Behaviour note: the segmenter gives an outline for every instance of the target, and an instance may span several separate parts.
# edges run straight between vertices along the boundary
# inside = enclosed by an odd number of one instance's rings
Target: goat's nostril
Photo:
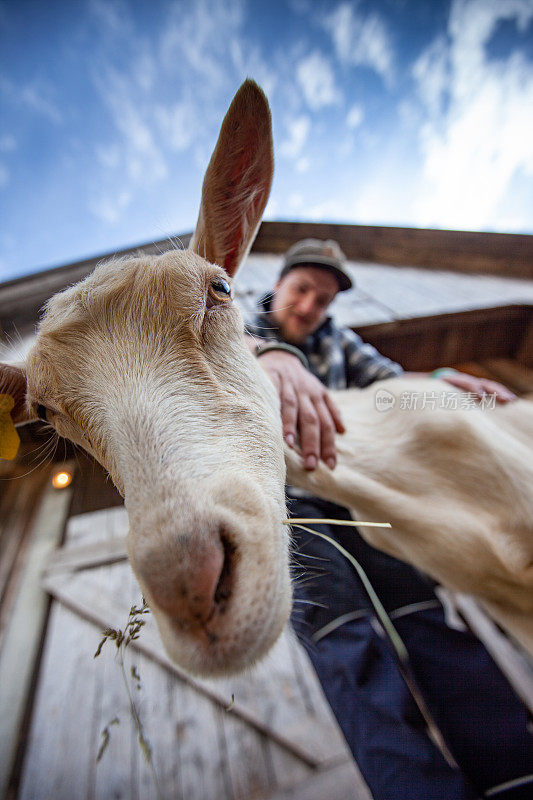
[[[225,551],[220,542],[201,549],[196,567],[192,572],[187,598],[188,609],[183,609],[186,615],[187,610],[194,621],[201,623],[208,621],[215,611],[217,600],[216,594],[225,565]]]
[[[212,619],[215,613],[224,613],[227,603],[233,590],[236,555],[236,549],[220,531],[219,536],[200,542],[181,553],[178,565],[168,558],[164,567],[159,554],[156,563],[145,562],[149,568],[145,572],[147,586],[152,600],[163,611],[178,625],[204,625]]]
[[[216,588],[214,598],[214,603],[223,611],[225,601],[227,601],[231,595],[233,578],[233,559],[235,551],[235,547],[224,537],[222,537],[222,543],[224,555],[224,559],[222,568]]]
[[[235,575],[236,547],[232,545],[221,530],[220,536],[199,544],[180,559],[180,568],[177,575],[170,561],[167,565],[167,569],[159,570],[159,577],[155,580],[147,577],[150,593],[155,603],[178,624],[204,625],[212,619],[215,613],[224,613],[233,589]],[[156,572],[153,568],[152,575]]]

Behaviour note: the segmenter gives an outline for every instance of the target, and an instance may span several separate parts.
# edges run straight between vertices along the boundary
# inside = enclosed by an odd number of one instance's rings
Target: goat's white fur
[[[131,563],[152,608],[169,655],[188,669],[209,675],[242,668],[261,656],[275,640],[289,616],[290,594],[284,492],[285,473],[278,399],[266,375],[244,345],[241,315],[230,303],[209,300],[213,280],[234,274],[250,247],[267,200],[272,174],[272,148],[268,104],[258,87],[247,81],[237,94],[226,117],[204,181],[201,212],[190,250],[103,263],[85,280],[50,300],[24,371],[3,366],[0,371],[0,383],[16,397],[15,416],[17,422],[33,417],[37,404],[45,405],[56,431],[84,447],[107,468],[125,499],[130,521],[128,547]],[[374,387],[336,395],[349,431],[338,438],[339,464],[333,473],[321,464],[314,473],[305,472],[295,452],[285,449],[291,482],[348,506],[372,520],[392,522],[392,531],[363,530],[373,544],[426,570],[447,585],[475,593],[489,601],[526,645],[531,646],[533,556],[531,483],[532,479],[533,416],[531,406],[521,401],[489,412],[429,410],[376,412]],[[221,564],[231,568],[226,595],[209,611]],[[439,389],[438,381],[427,385],[403,378],[386,382],[391,391]]]
[[[333,393],[348,431],[337,438],[338,464],[333,473],[322,463],[314,473],[303,470],[300,458],[286,447],[287,479],[291,483],[350,508],[356,518],[391,523],[392,528],[361,528],[361,533],[372,545],[417,566],[449,588],[477,595],[491,614],[533,654],[533,403],[523,400],[488,408],[462,406],[460,393],[444,382],[420,377],[400,377],[374,383],[365,389]],[[384,388],[395,397],[396,403],[386,411],[378,410],[375,394]],[[408,411],[401,396],[431,399]],[[453,394],[459,394],[453,409]]]

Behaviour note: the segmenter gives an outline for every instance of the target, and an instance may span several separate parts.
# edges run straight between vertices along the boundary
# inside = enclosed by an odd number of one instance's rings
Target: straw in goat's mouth
[[[337,549],[352,565],[356,571],[366,591],[378,619],[388,640],[391,645],[396,656],[400,672],[405,681],[409,691],[421,714],[426,724],[428,734],[447,762],[453,768],[457,768],[456,761],[447,746],[443,736],[428,708],[414,676],[410,663],[407,649],[374,589],[363,568],[356,558],[331,537],[318,531],[313,530],[305,524],[326,524],[339,526],[354,527],[358,526],[392,528],[391,524],[387,523],[319,518],[294,518],[285,520],[283,524],[292,525],[323,539]]]

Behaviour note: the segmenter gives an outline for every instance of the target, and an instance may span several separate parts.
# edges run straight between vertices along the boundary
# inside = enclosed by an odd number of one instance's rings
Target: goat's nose
[[[225,549],[220,540],[195,546],[181,557],[178,569],[170,561],[159,575],[151,575],[148,584],[153,601],[165,612],[177,622],[202,624],[210,619],[220,599],[221,586],[225,563]]]

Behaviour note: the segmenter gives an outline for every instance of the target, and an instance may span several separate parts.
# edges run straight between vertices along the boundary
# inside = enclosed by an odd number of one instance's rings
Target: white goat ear
[[[30,416],[27,411],[26,404],[26,395],[27,387],[25,369],[19,366],[9,365],[0,363],[0,395],[9,395],[14,400],[14,405],[10,412],[10,416],[16,426],[27,423],[33,420],[35,416]]]
[[[268,198],[272,181],[274,164],[270,110],[265,95],[255,82],[248,79],[239,88],[223,121],[219,137],[204,178],[201,203],[197,225],[189,247],[208,260],[225,268],[229,275],[233,276],[248,253],[257,232]]]

